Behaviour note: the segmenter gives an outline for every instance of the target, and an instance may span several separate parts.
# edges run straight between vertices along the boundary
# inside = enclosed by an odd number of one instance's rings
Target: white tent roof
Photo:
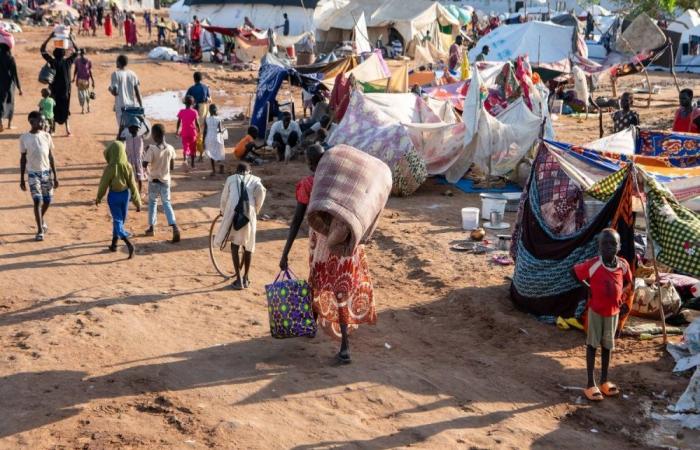
[[[490,52],[486,59],[488,61],[506,61],[515,59],[519,56],[528,55],[531,63],[551,64],[567,61],[572,53],[573,27],[557,25],[549,22],[542,22],[535,21],[522,24],[504,25],[497,28],[479,40],[476,46],[470,51],[469,56],[470,61],[474,61],[485,45],[489,46]]]
[[[682,15],[675,19],[675,21],[668,24],[668,30],[676,32],[683,33],[690,29],[700,25],[700,15],[697,11],[693,10],[686,10]]]
[[[459,26],[459,22],[438,3],[427,0],[320,0],[314,13],[314,24],[317,29],[324,31],[334,28],[349,30],[354,28],[356,22],[364,11],[367,27],[377,27],[392,25],[406,40],[410,40],[421,32],[430,28],[437,20],[442,25],[454,25]]]
[[[171,19],[179,23],[186,23],[191,21],[194,15],[201,20],[205,19],[213,26],[230,28],[243,26],[245,16],[250,18],[256,27],[263,29],[273,28],[283,23],[283,13],[287,13],[290,23],[290,35],[299,35],[307,31],[312,31],[312,9],[305,9],[301,7],[266,4],[262,3],[225,3],[185,5],[183,0],[179,0],[169,8],[169,15]]]

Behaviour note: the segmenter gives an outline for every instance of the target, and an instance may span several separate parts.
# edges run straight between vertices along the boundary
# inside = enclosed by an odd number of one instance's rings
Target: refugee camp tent
[[[696,10],[688,9],[684,13],[672,21],[670,21],[667,28],[668,30],[683,33],[688,30],[700,25],[700,14]]]
[[[409,2],[402,0],[320,0],[314,14],[314,22],[317,32],[317,41],[321,47],[319,51],[325,51],[343,41],[349,41],[352,37],[352,31],[361,15],[364,13],[369,42],[374,43],[381,37],[384,44],[389,43],[391,29],[395,30],[403,40],[404,48],[415,37],[423,37],[428,31],[432,37],[438,38],[440,26],[453,26],[453,32],[457,32],[460,24],[458,19],[454,17],[442,6],[438,3],[427,0],[413,0]],[[434,43],[440,49],[444,46],[436,39]]]
[[[622,237],[622,256],[629,262],[634,271],[635,263],[632,195],[642,198],[656,260],[677,271],[694,276],[700,275],[700,259],[696,256],[700,249],[700,216],[680,204],[674,194],[658,180],[658,175],[647,172],[648,165],[642,163],[644,157],[638,157],[591,185],[581,182],[585,177],[561,155],[565,152],[575,156],[585,152],[578,148],[569,148],[546,141],[541,147],[535,160],[527,187],[522,196],[511,245],[511,254],[516,262],[510,296],[516,305],[552,323],[556,317],[581,317],[585,308],[586,294],[571,274],[572,266],[598,254],[596,236],[605,227],[615,227]],[[604,202],[603,208],[597,214],[586,208],[586,196]]]
[[[574,40],[574,28],[570,26],[562,26],[545,22],[528,22],[523,24],[505,25],[500,26],[483,37],[469,53],[470,60],[474,62],[484,46],[489,46],[491,52],[486,57],[486,61],[504,61],[513,60],[519,56],[528,55],[533,68],[541,68],[560,73],[569,73],[571,69],[570,58],[574,55],[587,56],[584,42],[575,48],[571,45]]]
[[[245,0],[179,0],[170,7],[169,12],[171,19],[179,23],[189,23],[195,15],[201,20],[207,19],[212,26],[227,27],[243,27],[245,17],[249,18],[256,26],[262,29],[274,28],[283,24],[283,14],[287,12],[290,24],[290,35],[298,35],[306,31],[313,31],[311,19],[318,0],[305,0],[301,2],[297,0],[264,0],[252,2]]]

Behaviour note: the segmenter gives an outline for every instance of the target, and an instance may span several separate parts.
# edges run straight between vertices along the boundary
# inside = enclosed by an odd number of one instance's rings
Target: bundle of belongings
[[[351,256],[357,246],[368,241],[375,229],[380,215],[388,199],[392,186],[392,178],[390,168],[379,159],[347,145],[338,145],[326,152],[317,167],[314,178],[314,185],[307,213],[309,224],[315,231],[327,237],[327,244],[333,253],[344,256]]]
[[[684,333],[683,340],[678,344],[669,343],[666,350],[672,355],[676,362],[673,373],[694,372],[685,391],[681,396],[676,404],[669,407],[672,414],[666,415],[665,418],[680,422],[683,427],[691,429],[700,429],[700,370],[697,369],[700,367],[700,318],[696,318],[691,325],[687,327]]]

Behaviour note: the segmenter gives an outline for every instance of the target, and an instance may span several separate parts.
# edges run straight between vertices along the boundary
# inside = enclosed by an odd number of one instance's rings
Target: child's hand
[[[56,179],[54,179],[53,186],[54,184],[54,189],[57,189],[59,186],[59,181]]]
[[[22,191],[26,191],[27,190],[26,185],[24,180],[21,180],[20,183],[20,188]]]
[[[95,201],[95,205],[98,206],[100,206],[98,205],[102,202],[101,201],[100,199],[96,199]]]

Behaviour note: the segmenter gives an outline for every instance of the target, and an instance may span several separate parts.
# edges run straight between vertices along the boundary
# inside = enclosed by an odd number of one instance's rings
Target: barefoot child
[[[38,105],[40,111],[44,118],[47,125],[48,125],[49,133],[52,134],[55,132],[54,114],[55,100],[50,96],[50,92],[46,87],[41,90],[42,99]]]
[[[217,114],[217,108],[215,104],[209,105],[209,116],[205,119],[204,126],[204,142],[206,154],[211,159],[212,176],[216,175],[215,164],[219,163],[220,174],[224,173],[225,150],[224,143],[224,130],[222,125],[222,121]]]
[[[264,202],[266,190],[262,183],[260,178],[251,174],[249,165],[242,161],[238,166],[235,174],[228,178],[223,189],[220,202],[220,209],[223,217],[221,226],[214,239],[214,244],[222,248],[230,239],[236,281],[232,284],[232,288],[238,290],[250,287],[250,281],[248,276],[253,254],[255,250],[257,216]],[[248,219],[248,223],[236,231],[234,217],[239,207]],[[243,260],[240,259],[240,246],[243,246]],[[243,275],[241,278],[241,266],[243,266]]]
[[[104,157],[108,164],[104,170],[99,186],[95,203],[98,206],[109,188],[107,199],[109,207],[113,220],[112,244],[108,247],[111,252],[116,252],[118,239],[122,239],[127,247],[130,260],[134,255],[134,245],[127,239],[131,236],[124,226],[127,216],[129,200],[133,202],[139,213],[141,204],[141,198],[134,179],[134,171],[128,161],[124,144],[119,141],[114,141],[104,150]]]
[[[50,205],[53,195],[53,190],[59,186],[53,155],[54,146],[51,136],[44,130],[44,118],[41,112],[33,111],[27,116],[31,127],[30,131],[20,136],[20,151],[21,155],[20,166],[20,187],[23,192],[27,190],[24,176],[27,172],[29,186],[34,206],[34,212],[37,228],[36,241],[43,241],[44,235],[48,230],[44,217]]]
[[[194,98],[191,96],[186,96],[184,102],[186,107],[179,111],[177,116],[176,135],[181,136],[185,164],[187,164],[187,158],[190,157],[190,166],[193,170],[195,166],[196,145],[197,137],[200,132],[200,128],[198,118],[198,113],[194,106]]]
[[[147,180],[146,173],[143,164],[143,159],[144,147],[143,136],[139,135],[140,127],[142,123],[138,117],[131,116],[127,125],[128,131],[128,135],[125,140],[125,145],[127,158],[132,167],[138,187],[138,191],[141,195],[143,192],[143,181]],[[148,126],[143,121],[144,126]],[[149,132],[147,128],[146,134]]]
[[[608,228],[602,231],[599,237],[599,256],[574,266],[573,270],[575,278],[588,286],[590,290],[590,297],[588,307],[586,362],[588,379],[587,388],[584,392],[587,398],[592,401],[602,401],[604,396],[615,396],[619,394],[619,388],[607,379],[611,352],[614,348],[614,338],[620,314],[627,315],[628,309],[626,302],[629,288],[633,286],[633,276],[626,260],[616,256],[620,249],[620,235],[613,229]],[[600,387],[596,386],[594,379],[594,369],[596,353],[598,346],[602,346]]]
[[[154,227],[156,223],[157,206],[158,198],[160,197],[168,223],[172,228],[173,233],[172,242],[176,243],[180,241],[180,233],[170,199],[171,172],[174,168],[174,162],[176,155],[174,148],[165,142],[165,127],[161,124],[157,124],[152,127],[151,136],[154,143],[147,148],[143,158],[143,168],[148,170],[149,187],[148,191],[149,205],[148,214],[149,228],[145,231],[146,236],[155,236]]]

